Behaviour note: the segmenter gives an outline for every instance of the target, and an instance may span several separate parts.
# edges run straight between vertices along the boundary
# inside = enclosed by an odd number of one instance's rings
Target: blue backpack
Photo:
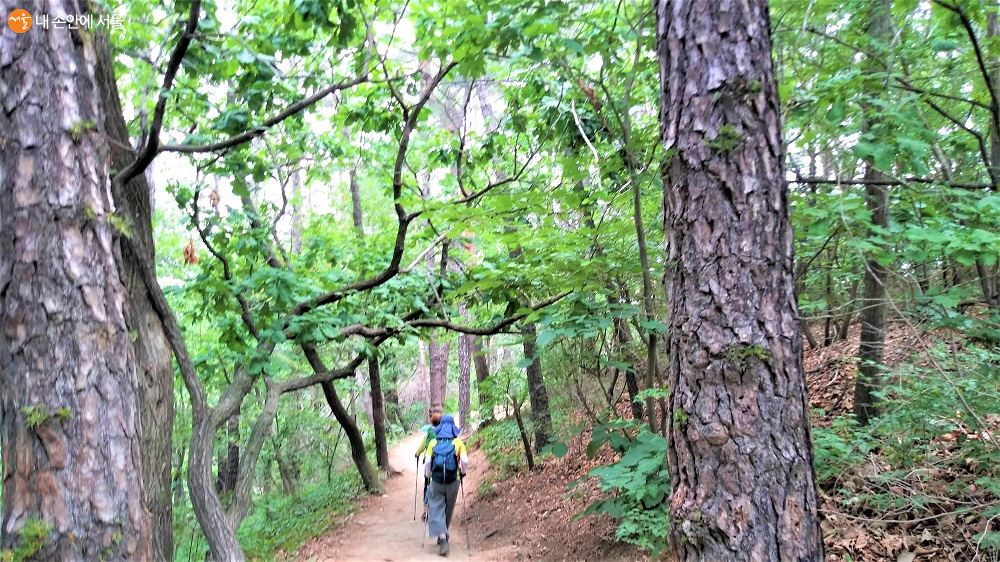
[[[432,450],[431,461],[431,479],[435,482],[447,484],[457,481],[458,467],[458,459],[456,449],[451,439],[439,439]]]

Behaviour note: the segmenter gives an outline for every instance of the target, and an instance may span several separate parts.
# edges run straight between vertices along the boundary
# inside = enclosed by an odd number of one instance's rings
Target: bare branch
[[[426,258],[426,257],[437,245],[447,238],[447,232],[442,233],[410,263],[407,267],[400,270],[400,273],[404,274],[409,273]]]

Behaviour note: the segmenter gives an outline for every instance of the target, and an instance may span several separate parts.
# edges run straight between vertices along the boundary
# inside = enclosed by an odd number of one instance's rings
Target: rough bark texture
[[[375,435],[377,466],[384,470],[390,470],[387,440],[386,413],[378,355],[374,354],[368,361],[368,369],[371,386],[371,396],[373,428]]]
[[[153,307],[136,262],[141,259],[152,265],[156,261],[152,228],[152,188],[145,175],[140,175],[123,186],[111,185],[117,216],[122,217],[136,246],[143,249],[143,256],[136,255],[128,245],[121,247],[119,269],[127,290],[129,305],[128,326],[135,336],[136,368],[139,385],[142,426],[143,477],[151,520],[152,558],[156,560],[173,560],[173,529],[171,477],[171,449],[173,442],[174,408],[174,378],[172,354],[162,324]],[[137,158],[131,146],[113,68],[113,59],[107,35],[101,33],[94,35],[97,56],[96,75],[105,114],[106,135],[115,142],[109,142],[112,169],[121,170]]]
[[[439,343],[437,334],[432,334],[428,347],[429,380],[430,410],[443,409],[447,387],[447,374],[450,349],[450,342]]]
[[[31,527],[48,530],[29,560],[129,560],[150,558],[150,523],[143,492],[140,406],[135,354],[126,322],[127,296],[116,262],[105,126],[95,67],[97,55],[92,39],[81,31],[65,29],[0,35],[0,328],[0,440],[3,444],[2,520],[0,524],[0,545],[5,551],[23,546],[22,532]],[[85,7],[76,2],[53,1],[40,6],[42,13],[86,13]],[[3,0],[0,9],[5,15],[20,6]]]
[[[459,349],[458,353],[459,369],[459,396],[458,400],[459,406],[459,427],[465,428],[469,421],[469,415],[471,407],[471,399],[470,394],[473,346],[474,337],[469,334],[461,334],[459,337]],[[463,317],[465,316],[466,308],[464,303],[460,303],[459,308],[459,312]]]
[[[240,441],[240,414],[238,410],[226,423],[226,447],[224,452],[220,452],[218,467],[217,491],[221,494],[234,491],[236,487],[239,469],[240,451],[239,445]]]
[[[655,0],[662,94],[660,119],[666,156],[663,165],[670,364],[669,371],[670,408],[667,458],[671,487],[669,514],[671,549],[679,561],[822,561],[823,547],[817,512],[799,328],[794,297],[793,253],[777,91],[773,73],[767,0],[721,3],[715,0]]]
[[[527,382],[535,442],[535,451],[539,452],[548,442],[551,431],[551,418],[548,397],[543,378],[540,359],[537,355],[536,340],[537,326],[533,323],[524,324],[523,331],[524,336],[523,345],[523,351],[526,358],[533,358],[532,362],[526,369]]]
[[[863,305],[860,317],[861,327],[859,350],[859,362],[854,395],[854,413],[859,424],[867,425],[870,419],[878,415],[875,395],[882,386],[881,377],[885,336],[885,319],[888,306],[885,287],[887,269],[871,251],[865,254],[864,289]],[[884,43],[892,40],[892,0],[878,0],[868,5],[868,32],[872,38]],[[888,188],[884,186],[866,185],[866,206],[872,215],[869,236],[877,236],[873,228],[888,229]],[[870,159],[866,164],[865,179],[883,179],[883,174],[874,167]],[[866,116],[863,130],[869,131],[877,123],[877,119]],[[872,61],[872,71],[881,72],[882,68]],[[868,113],[874,109],[866,107]]]
[[[475,338],[473,341],[473,361],[476,374],[479,404],[480,427],[484,427],[493,422],[493,405],[489,400],[483,384],[490,375],[489,370],[489,349],[482,347],[482,338]]]

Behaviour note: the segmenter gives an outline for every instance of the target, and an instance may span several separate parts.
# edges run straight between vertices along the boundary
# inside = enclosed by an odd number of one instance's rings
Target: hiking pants
[[[430,486],[428,496],[428,530],[429,536],[438,536],[442,534],[447,534],[458,497],[460,486],[459,480],[449,484],[438,483],[432,480]]]

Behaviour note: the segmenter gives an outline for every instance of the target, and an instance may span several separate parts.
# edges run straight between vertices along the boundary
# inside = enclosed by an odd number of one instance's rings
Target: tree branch
[[[885,186],[906,186],[911,183],[944,185],[955,189],[970,190],[977,190],[992,189],[994,184],[982,184],[949,182],[945,180],[940,180],[932,178],[926,178],[910,177],[897,180],[889,179],[881,180],[883,179],[874,180],[870,179],[850,180],[833,179],[806,177],[798,177],[788,180],[791,183],[818,185],[862,185]]]
[[[203,243],[213,256],[222,263],[224,279],[228,282],[232,282],[233,277],[229,260],[224,255],[217,251],[210,242],[204,229],[201,228],[199,216],[199,203],[200,189],[194,192],[193,201],[193,212],[192,219],[199,236]],[[255,340],[259,340],[260,336],[259,331],[252,317],[249,305],[245,298],[238,292],[234,290],[233,293],[239,304],[241,309],[241,317],[246,327]]]
[[[174,152],[187,154],[218,151],[230,148],[249,141],[266,133],[270,128],[295,115],[335,92],[352,87],[367,81],[368,77],[367,71],[350,80],[332,85],[306,98],[295,103],[276,115],[266,120],[258,126],[219,142],[202,145],[164,145],[158,152]]]
[[[164,76],[163,84],[154,111],[153,119],[148,137],[145,145],[139,153],[135,161],[119,173],[112,179],[120,185],[124,185],[133,178],[145,172],[157,154],[166,106],[173,83],[185,55],[195,34],[200,14],[201,0],[193,0],[191,6],[185,28],[178,43],[175,47],[169,60]]]

